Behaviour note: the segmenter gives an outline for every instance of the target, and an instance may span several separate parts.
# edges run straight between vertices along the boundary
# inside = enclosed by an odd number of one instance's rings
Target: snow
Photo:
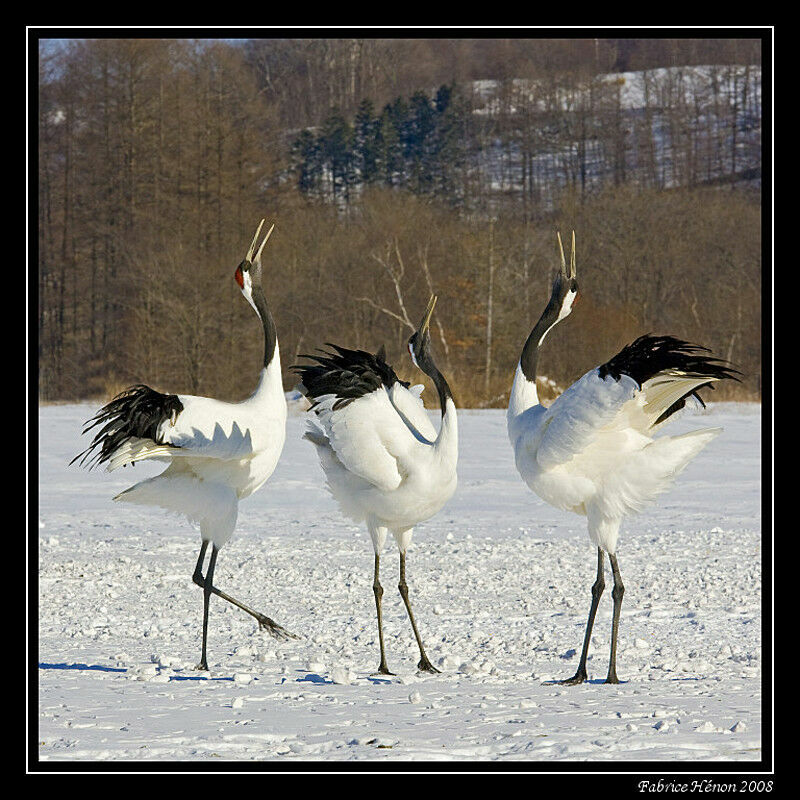
[[[459,490],[438,516],[417,528],[406,566],[411,599],[428,654],[441,675],[417,675],[418,653],[399,592],[396,549],[387,545],[382,560],[383,605],[388,664],[396,677],[374,676],[379,661],[372,581],[372,553],[368,533],[344,519],[326,492],[313,447],[300,438],[305,424],[297,403],[290,412],[284,454],[270,482],[241,504],[237,533],[219,555],[217,586],[284,625],[301,639],[281,642],[258,630],[252,618],[216,597],[211,600],[208,673],[198,672],[202,592],[190,582],[200,538],[185,519],[157,510],[112,504],[112,495],[164,467],[143,463],[110,474],[67,466],[81,448],[80,425],[97,409],[85,404],[44,406],[39,409],[39,759],[56,761],[331,760],[406,761],[757,760],[761,758],[761,648],[760,405],[715,403],[704,412],[686,411],[670,432],[723,424],[725,431],[700,454],[658,504],[624,523],[617,552],[625,586],[618,658],[619,686],[605,685],[612,603],[609,590],[601,600],[588,665],[590,681],[574,688],[548,682],[575,673],[597,562],[582,519],[546,506],[524,486],[515,470],[501,410],[461,411]]]

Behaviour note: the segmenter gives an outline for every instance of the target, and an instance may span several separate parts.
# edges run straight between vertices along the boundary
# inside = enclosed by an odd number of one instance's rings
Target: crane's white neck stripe
[[[549,331],[557,324],[570,314],[573,303],[577,292],[571,289],[564,297],[557,317],[554,321],[543,333],[538,342],[537,347],[541,345]]]
[[[408,347],[408,349],[414,366],[420,369],[419,365],[417,362],[413,348],[411,344],[409,342]]]
[[[253,300],[252,291],[252,279],[249,270],[242,272],[243,285],[242,292],[249,303],[260,317],[261,315]]]

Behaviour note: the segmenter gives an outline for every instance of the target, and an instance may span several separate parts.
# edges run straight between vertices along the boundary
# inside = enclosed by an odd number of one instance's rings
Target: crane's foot
[[[254,616],[258,622],[260,630],[266,630],[269,634],[275,638],[284,640],[289,639],[299,639],[300,637],[288,631],[280,625],[264,615],[258,614]]]
[[[585,669],[579,668],[575,675],[570,678],[558,681],[557,683],[561,685],[578,685],[584,682],[587,678],[587,674]]]
[[[206,662],[207,661],[203,660],[194,667],[195,670],[202,671],[208,671],[208,667]]]
[[[388,676],[395,676],[395,673],[391,672],[385,662],[382,662],[379,666],[375,674],[378,674]]]
[[[416,668],[420,671],[425,672],[432,674],[440,674],[440,670],[439,670],[432,665],[426,656],[423,656],[419,662]]]
[[[605,681],[606,684],[619,684],[620,682],[615,672],[612,674],[610,673],[607,677]]]

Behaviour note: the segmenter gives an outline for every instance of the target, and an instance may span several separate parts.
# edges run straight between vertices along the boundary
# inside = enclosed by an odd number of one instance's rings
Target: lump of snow
[[[413,690],[409,695],[409,702],[413,704],[418,704],[422,702],[422,698],[421,693],[417,690]]]
[[[444,671],[449,671],[458,669],[460,665],[459,661],[451,655],[444,655],[438,659],[438,666]]]
[[[747,730],[746,724],[742,721],[738,721],[729,729],[733,733],[741,733]]]
[[[719,732],[721,730],[710,721],[706,721],[694,729],[696,732],[705,733]]]
[[[234,682],[238,684],[246,685],[252,682],[252,675],[248,673],[234,673]]]
[[[350,685],[356,676],[347,666],[335,666],[331,672],[331,678],[335,684],[344,685]]]
[[[130,671],[131,676],[138,680],[145,681],[156,676],[158,673],[158,665],[154,663],[150,664],[146,664],[133,667]]]

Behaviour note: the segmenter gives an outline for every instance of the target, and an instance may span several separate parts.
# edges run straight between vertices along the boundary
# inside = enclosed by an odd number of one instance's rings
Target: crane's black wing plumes
[[[684,406],[687,398],[693,395],[705,408],[705,404],[698,391],[707,387],[713,389],[712,381],[724,379],[740,380],[735,375],[742,374],[727,362],[704,354],[712,352],[707,348],[670,336],[655,336],[648,334],[640,337],[624,348],[606,363],[598,367],[599,378],[611,377],[618,381],[623,374],[632,377],[640,387],[647,381],[659,374],[680,374],[688,377],[709,378],[709,382],[696,387],[677,400],[655,421],[654,425],[660,424]]]
[[[314,364],[296,364],[290,368],[300,375],[302,384],[300,388],[312,402],[312,410],[316,405],[316,400],[322,396],[333,395],[338,398],[332,407],[334,411],[342,408],[357,398],[368,394],[383,386],[390,389],[396,382],[407,388],[410,383],[400,380],[394,370],[385,360],[385,351],[383,346],[375,355],[366,351],[349,349],[330,343],[325,344],[336,352],[320,351],[322,355],[312,355],[302,354],[298,357],[314,360]]]
[[[70,465],[80,458],[80,465],[88,464],[89,468],[107,462],[119,447],[132,438],[141,438],[150,439],[158,444],[164,444],[158,436],[159,426],[166,420],[174,421],[183,409],[183,405],[177,395],[160,393],[145,385],[135,385],[125,390],[100,409],[96,415],[87,422],[82,434],[86,433],[99,425],[104,425],[95,435],[89,447],[73,458]]]

